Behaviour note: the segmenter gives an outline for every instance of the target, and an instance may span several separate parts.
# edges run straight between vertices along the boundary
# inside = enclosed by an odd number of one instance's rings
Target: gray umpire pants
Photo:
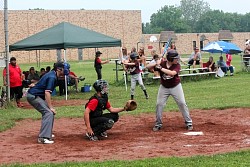
[[[165,88],[164,86],[160,85],[158,92],[156,107],[156,123],[155,125],[162,127],[162,116],[163,110],[165,106],[170,95],[173,97],[179,108],[185,121],[186,126],[191,125],[192,125],[192,120],[189,113],[189,110],[185,101],[184,93],[182,87],[181,83],[178,84],[178,85],[172,88]]]
[[[42,121],[39,136],[41,138],[46,138],[51,139],[52,137],[52,132],[54,120],[54,113],[50,110],[46,101],[39,97],[35,97],[34,95],[28,93],[27,96],[27,101],[38,111],[42,114]]]
[[[135,74],[131,75],[131,95],[134,95],[135,91],[135,89],[137,81],[138,81],[139,84],[142,90],[146,90],[146,89],[143,83],[141,73],[137,74]]]

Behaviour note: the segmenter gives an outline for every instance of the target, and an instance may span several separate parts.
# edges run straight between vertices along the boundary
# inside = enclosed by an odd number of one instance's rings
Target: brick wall
[[[141,24],[141,11],[137,10],[128,10],[124,11],[112,10],[16,10],[14,11],[10,10],[8,15],[9,21],[9,43],[10,45],[16,42],[41,31],[53,26],[63,21],[86,28],[119,39],[121,39],[123,44],[130,48],[135,45],[137,41],[141,38],[142,31]],[[15,56],[21,62],[36,62],[36,56],[39,52],[33,51],[26,51],[18,52],[16,51],[11,53],[11,56]],[[110,58],[117,58],[120,50],[119,47],[113,47],[109,48],[99,48],[103,53],[103,57]],[[56,61],[56,50],[51,50],[49,51],[40,51],[40,57],[41,62]],[[78,54],[77,49],[67,49],[67,60],[78,60]],[[95,49],[83,49],[83,59],[93,59],[94,57]],[[3,19],[1,19],[0,24],[0,36],[4,37],[4,24]],[[4,38],[1,38],[0,39],[0,52],[4,50]],[[3,13],[2,11],[0,17],[3,18]]]
[[[193,50],[193,41],[195,41],[197,47],[200,47],[200,36],[204,34],[206,36],[207,40],[204,41],[203,44],[205,46],[210,42],[219,40],[218,39],[219,33],[198,33],[200,34],[194,33],[176,33],[177,39],[175,42],[176,47],[179,53],[184,54],[191,54],[191,53]],[[144,34],[143,36],[145,40],[145,43],[142,43],[141,46],[144,46],[146,49],[150,47],[152,49],[148,49],[148,51],[146,51],[146,55],[149,55],[151,50],[156,50],[159,54],[162,46],[162,44],[159,45],[159,42],[150,42],[150,40],[149,40],[151,36],[156,36],[158,40],[160,36],[159,34]],[[235,43],[238,46],[243,50],[245,49],[245,43],[247,39],[250,39],[250,32],[244,32],[234,33],[233,31],[232,36],[233,34],[233,39],[231,42]]]

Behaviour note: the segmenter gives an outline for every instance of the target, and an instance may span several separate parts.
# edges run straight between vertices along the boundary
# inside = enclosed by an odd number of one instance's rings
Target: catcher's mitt
[[[128,100],[125,105],[124,108],[126,111],[132,111],[136,109],[137,107],[137,102],[134,100]]]

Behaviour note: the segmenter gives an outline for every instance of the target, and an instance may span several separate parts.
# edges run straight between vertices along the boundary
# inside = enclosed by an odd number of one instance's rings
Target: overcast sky
[[[142,22],[150,22],[150,16],[162,7],[166,5],[175,5],[180,6],[180,0],[8,0],[8,10],[25,10],[37,8],[41,8],[50,10],[54,9],[59,10],[68,10],[72,9],[77,10],[83,8],[87,10],[99,10],[97,9],[104,10],[108,9],[115,10],[141,10],[142,16]],[[235,12],[243,14],[250,12],[248,2],[247,0],[203,0],[210,4],[211,9],[219,9],[225,12]],[[0,2],[3,7],[3,0]]]

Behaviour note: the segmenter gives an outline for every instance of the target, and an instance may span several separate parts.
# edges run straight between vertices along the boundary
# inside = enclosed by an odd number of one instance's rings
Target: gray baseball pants
[[[46,101],[41,98],[37,96],[37,97],[33,95],[28,93],[27,96],[27,101],[38,111],[42,114],[42,121],[39,136],[41,138],[46,138],[51,139],[52,137],[52,132],[54,120],[54,113],[50,110]]]
[[[189,110],[185,101],[184,93],[182,87],[181,83],[178,84],[178,85],[172,88],[165,88],[164,86],[160,85],[158,92],[156,107],[156,125],[162,127],[162,116],[163,110],[165,106],[170,95],[173,97],[177,104],[180,110],[185,121],[186,126],[191,125],[192,125],[192,120],[189,113]]]
[[[135,91],[135,89],[137,81],[138,81],[139,84],[142,90],[146,90],[146,89],[143,83],[141,73],[137,74],[135,74],[131,75],[131,95],[134,95]]]

